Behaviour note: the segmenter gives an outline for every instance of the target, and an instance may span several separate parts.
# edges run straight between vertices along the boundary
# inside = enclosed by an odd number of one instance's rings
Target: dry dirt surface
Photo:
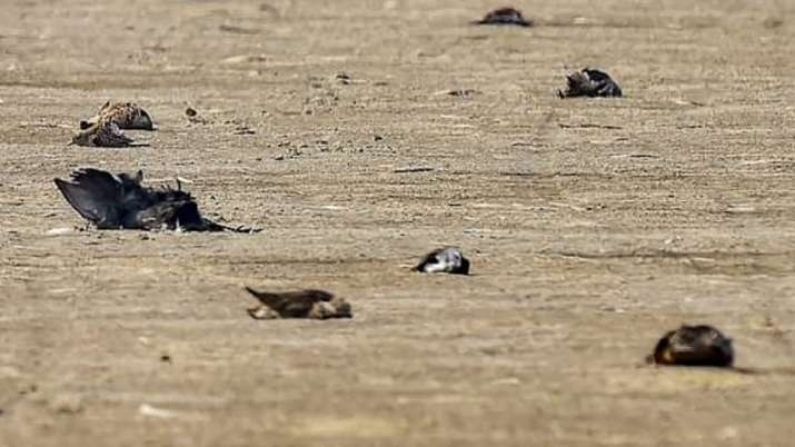
[[[0,20],[0,446],[536,446],[676,445],[789,446],[795,432],[795,3],[782,0],[519,1],[513,4],[537,23],[528,29],[468,26],[500,2],[439,0],[87,1],[7,0]],[[142,168],[152,184],[171,183],[179,175],[210,217],[229,223],[261,226],[265,231],[252,235],[86,230],[51,182],[84,165],[125,172]],[[752,372],[647,367],[642,361],[661,334],[684,323],[711,323],[734,338],[738,365]],[[255,321],[248,317],[245,284],[261,289],[324,288],[353,302],[355,319],[327,321]],[[107,99],[136,101],[153,113],[159,132],[128,132],[148,147],[117,150],[66,146],[80,119],[88,117]],[[603,67],[626,91],[623,99],[558,100],[567,68]],[[456,244],[473,260],[471,277],[424,276],[408,270],[428,249]],[[184,115],[188,105],[199,113],[192,121]]]

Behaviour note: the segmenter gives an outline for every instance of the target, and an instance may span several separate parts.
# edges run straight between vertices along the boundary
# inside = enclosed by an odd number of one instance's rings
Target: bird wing
[[[126,147],[135,141],[123,133],[120,127],[113,121],[106,121],[103,119],[99,125],[104,127],[99,129],[94,140],[94,145],[102,147]]]
[[[611,77],[605,72],[601,70],[589,68],[585,68],[581,71],[588,76],[589,79],[595,82],[599,82],[611,80]]]
[[[100,228],[117,228],[119,224],[119,211],[117,206],[119,197],[119,183],[109,172],[89,168],[76,171],[72,174],[72,181],[70,182],[59,179],[54,180],[56,185],[69,204],[84,218],[95,224]]]
[[[294,292],[276,293],[262,292],[246,287],[246,290],[255,297],[263,304],[277,312],[282,317],[306,317],[315,303],[325,301],[330,301],[334,298],[333,294],[320,290],[305,290]]]
[[[595,89],[595,85],[589,77],[583,72],[575,72],[567,75],[567,80],[570,96],[588,96],[592,95]]]
[[[437,257],[445,248],[440,248],[432,251],[426,255],[424,257],[417,266],[415,266],[413,270],[423,272],[425,268],[428,264],[437,263],[438,259]]]
[[[622,96],[622,91],[618,85],[610,76],[610,75],[603,71],[595,69],[585,68],[582,72],[586,74],[594,86],[595,94],[598,96]]]

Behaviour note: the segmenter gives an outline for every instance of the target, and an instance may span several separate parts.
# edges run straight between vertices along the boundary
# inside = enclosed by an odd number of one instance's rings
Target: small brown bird
[[[351,305],[345,300],[325,291],[319,290],[305,290],[290,292],[274,293],[262,292],[246,287],[246,290],[260,301],[261,305],[247,309],[250,316],[255,319],[298,318],[323,319],[336,318],[352,318],[352,312]]]
[[[472,24],[481,25],[511,25],[525,27],[529,27],[533,25],[532,21],[529,21],[525,19],[520,11],[511,7],[504,7],[488,12],[483,19],[472,22]]]
[[[647,362],[662,365],[700,366],[725,367],[731,367],[734,359],[732,341],[715,328],[707,325],[701,325],[691,326],[683,325],[679,329],[668,332],[659,340],[653,353],[647,357]]]
[[[585,68],[580,71],[570,73],[566,75],[567,83],[567,89],[564,91],[558,90],[558,94],[560,98],[582,97],[622,97],[622,91],[616,82],[605,72],[595,69]]]
[[[470,266],[469,260],[465,258],[459,249],[452,247],[444,247],[433,251],[426,255],[418,265],[412,270],[425,273],[444,273],[468,275]]]
[[[103,120],[115,123],[120,129],[141,130],[156,130],[152,119],[149,113],[136,104],[131,102],[121,103],[112,103],[108,100],[100,109],[97,115],[87,120],[80,120],[80,128],[84,130]]]
[[[82,130],[72,138],[70,145],[74,145],[90,147],[100,147],[119,148],[128,147],[135,143],[133,139],[124,134],[115,122],[101,120]]]

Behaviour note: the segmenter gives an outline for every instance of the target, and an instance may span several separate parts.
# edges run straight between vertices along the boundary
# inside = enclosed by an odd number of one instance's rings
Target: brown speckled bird
[[[725,336],[718,330],[711,326],[705,325],[688,326],[683,324],[679,329],[668,332],[659,340],[652,354],[647,357],[647,362],[662,365],[732,367],[734,355],[731,339]]]
[[[122,103],[124,102],[112,103],[108,100],[100,109],[97,115],[89,119],[80,121],[80,129],[86,129],[103,120],[115,123],[120,129],[141,130],[156,130],[152,119],[149,113],[136,104],[130,102]]]
[[[320,290],[305,290],[290,292],[274,293],[262,292],[246,287],[245,289],[252,295],[259,300],[261,305],[248,309],[249,316],[255,319],[300,318],[320,319],[339,318],[352,318],[352,310],[350,304],[342,298],[336,297],[331,293]]]
[[[114,122],[101,120],[82,130],[72,138],[71,144],[89,147],[98,147],[119,148],[128,147],[135,143],[133,139],[124,134]]]

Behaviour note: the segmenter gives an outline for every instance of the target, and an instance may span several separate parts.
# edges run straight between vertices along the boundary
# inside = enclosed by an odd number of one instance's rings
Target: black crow
[[[706,325],[687,326],[683,325],[679,329],[668,332],[658,341],[653,353],[647,357],[647,361],[661,365],[731,367],[734,359],[732,340],[713,327]]]
[[[558,94],[560,98],[580,97],[580,96],[591,97],[618,97],[622,96],[622,90],[614,80],[606,73],[597,69],[584,68],[583,70],[571,73],[566,75],[567,81],[567,89],[564,91],[558,90]]]
[[[218,224],[202,216],[199,211],[197,204],[189,193],[182,190],[178,180],[178,189],[167,188],[157,189],[141,185],[143,174],[140,170],[135,175],[123,174],[114,175],[106,171],[92,168],[84,168],[73,172],[70,181],[54,179],[56,185],[70,205],[83,217],[100,229],[132,229],[151,230],[162,229],[192,231],[222,231],[255,232],[260,230],[241,228],[233,228]]]

